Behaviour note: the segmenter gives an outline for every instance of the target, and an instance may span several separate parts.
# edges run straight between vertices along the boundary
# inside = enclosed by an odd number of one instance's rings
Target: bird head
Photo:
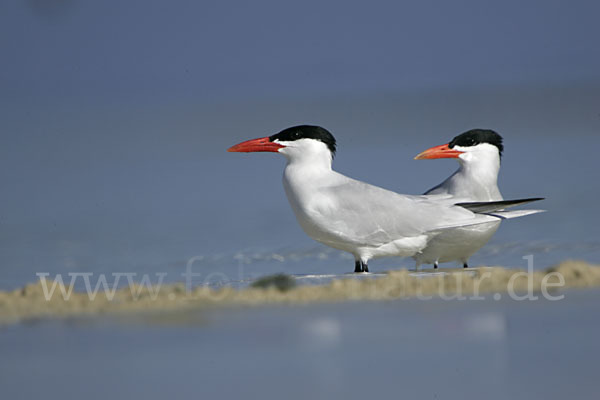
[[[502,137],[492,130],[478,129],[473,129],[459,135],[452,139],[449,143],[429,148],[416,156],[415,159],[457,158],[461,161],[466,162],[488,158],[497,158],[501,157],[503,150]]]
[[[231,147],[226,151],[231,152],[277,152],[282,154],[291,159],[295,159],[309,157],[323,153],[327,153],[332,159],[335,154],[336,148],[336,141],[332,134],[322,127],[309,125],[301,125],[285,129],[278,133],[270,136],[245,141]]]

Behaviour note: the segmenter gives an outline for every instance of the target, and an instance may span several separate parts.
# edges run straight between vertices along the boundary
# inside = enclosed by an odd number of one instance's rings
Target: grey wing
[[[444,185],[445,182],[442,183],[428,190],[423,194],[425,195],[446,194],[448,193],[448,190]]]
[[[458,173],[458,170],[455,172],[441,183],[428,190],[423,194],[426,195],[431,195],[446,194],[450,193],[449,188],[450,185],[453,177]]]
[[[326,187],[319,190],[310,206],[311,211],[321,224],[322,229],[353,243],[376,246],[400,239],[415,237],[434,230],[454,226],[473,223],[475,219],[481,218],[470,212],[450,204],[451,198],[446,199],[447,196],[440,196],[438,202],[432,199],[438,196],[411,196],[403,195],[358,181],[350,180],[339,185]]]

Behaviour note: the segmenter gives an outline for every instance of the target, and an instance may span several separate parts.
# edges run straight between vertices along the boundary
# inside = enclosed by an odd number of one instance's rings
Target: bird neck
[[[500,200],[502,197],[498,188],[497,182],[500,166],[500,159],[499,154],[488,154],[483,157],[479,157],[475,154],[471,154],[467,159],[459,158],[460,167],[451,178],[455,184],[455,195],[471,196],[474,200],[485,201]]]
[[[332,170],[332,158],[330,153],[319,152],[310,154],[295,154],[291,157],[287,157],[288,161],[283,173],[283,181],[286,192],[292,203],[292,198],[301,198],[310,197],[318,187],[329,184],[335,177],[338,174]]]
[[[321,173],[332,170],[332,154],[328,151],[316,151],[312,152],[297,152],[286,154],[287,162],[286,168],[291,167],[313,172],[316,173]]]
[[[331,156],[320,155],[315,157],[289,157],[283,175],[283,184],[286,195],[291,206],[298,220],[305,231],[308,229],[304,224],[309,218],[307,208],[313,203],[313,199],[318,195],[320,188],[326,186],[339,179],[338,174],[331,167]]]

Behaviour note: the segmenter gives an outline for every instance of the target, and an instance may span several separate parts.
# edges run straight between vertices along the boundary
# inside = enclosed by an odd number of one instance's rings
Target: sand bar
[[[383,301],[408,298],[463,300],[509,295],[519,301],[529,296],[529,300],[542,295],[558,299],[563,289],[600,287],[600,266],[581,261],[565,261],[555,266],[532,272],[501,267],[479,267],[466,270],[448,270],[440,269],[441,273],[420,274],[404,269],[391,271],[371,279],[356,279],[352,276],[336,278],[326,284],[314,285],[285,285],[282,290],[272,286],[235,289],[228,287],[217,289],[197,287],[188,292],[183,283],[169,284],[151,287],[137,285],[122,287],[109,295],[101,290],[92,299],[87,292],[71,292],[67,300],[58,285],[50,296],[53,281],[40,281],[12,291],[0,291],[0,323],[8,324],[30,319],[102,314],[178,311],[229,306],[256,306],[268,304],[304,304],[349,301]]]

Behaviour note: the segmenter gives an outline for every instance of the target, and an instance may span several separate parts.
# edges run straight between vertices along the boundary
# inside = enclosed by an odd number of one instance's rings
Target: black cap
[[[270,142],[275,140],[284,141],[292,141],[306,138],[311,139],[319,140],[326,144],[333,156],[336,151],[336,140],[330,132],[320,126],[304,125],[300,125],[285,129],[278,133],[269,137]]]
[[[453,140],[449,143],[449,147],[452,148],[455,146],[465,147],[474,146],[483,143],[488,143],[497,147],[499,151],[500,155],[502,155],[503,149],[502,138],[499,134],[492,130],[480,129],[472,129],[461,134],[452,139]]]

